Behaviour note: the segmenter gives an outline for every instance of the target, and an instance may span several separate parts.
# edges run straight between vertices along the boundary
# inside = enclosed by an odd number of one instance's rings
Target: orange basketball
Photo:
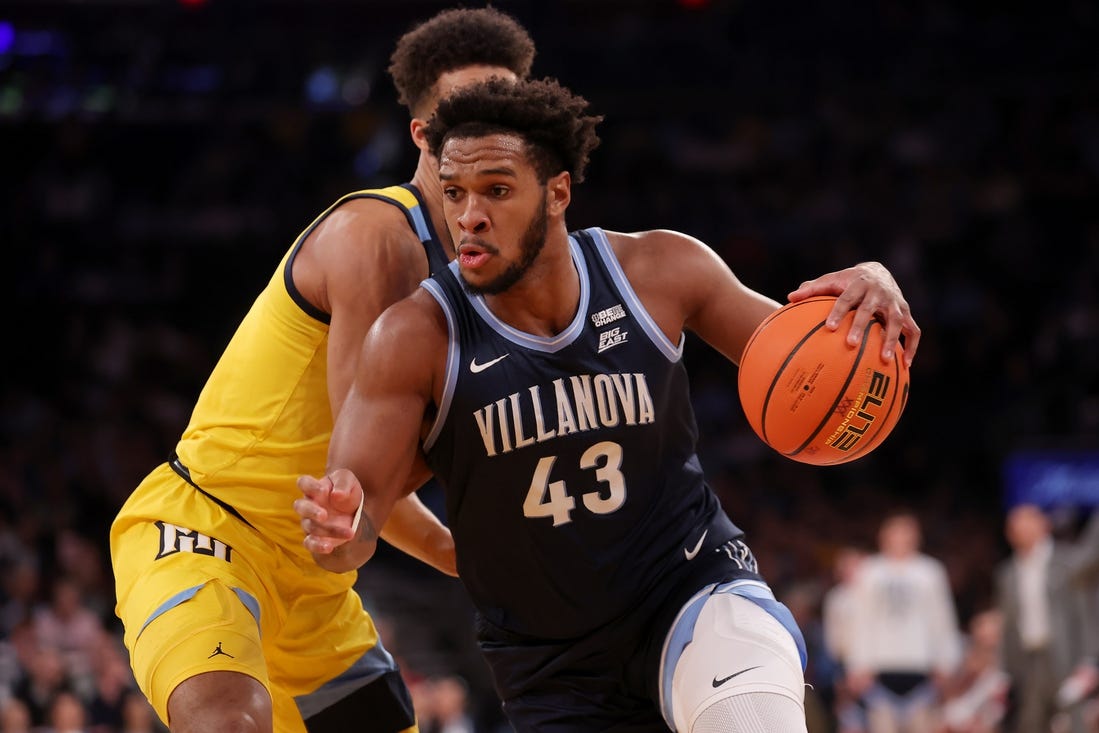
[[[907,399],[909,388],[909,373],[899,343],[892,358],[884,361],[880,355],[885,333],[881,322],[873,320],[857,346],[848,345],[846,339],[855,312],[848,312],[837,331],[830,331],[824,324],[837,298],[821,296],[786,305],[767,317],[754,332],[742,354],[738,379],[739,396],[750,425],[765,443],[792,460],[818,465],[845,463],[866,455],[883,442],[898,421]]]

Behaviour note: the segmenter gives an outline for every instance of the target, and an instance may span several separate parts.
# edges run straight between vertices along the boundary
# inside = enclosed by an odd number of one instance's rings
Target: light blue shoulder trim
[[[504,338],[526,348],[547,353],[554,353],[566,347],[576,340],[583,332],[590,299],[591,286],[585,257],[578,243],[570,236],[570,250],[580,281],[580,297],[577,311],[571,323],[560,333],[551,337],[537,336],[517,329],[503,322],[493,313],[480,295],[470,295],[469,299],[473,307],[487,324]],[[450,266],[459,278],[457,261],[453,261]]]
[[[459,367],[460,351],[456,322],[451,307],[438,283],[430,279],[425,279],[420,285],[436,299],[446,318],[448,329],[448,349],[446,361],[445,380],[441,401],[437,414],[430,430],[423,443],[423,448],[425,452],[431,449],[438,437],[446,420],[456,387]]]
[[[406,208],[411,217],[418,236],[422,242],[426,242],[432,238],[432,234],[430,229],[427,224],[423,209],[418,203],[417,205]]]
[[[598,251],[612,278],[627,302],[629,311],[635,316],[642,329],[657,348],[673,363],[679,361],[682,357],[686,335],[681,334],[678,346],[674,345],[657,325],[643,305],[630,284],[603,230],[596,227],[584,230],[592,236]]]

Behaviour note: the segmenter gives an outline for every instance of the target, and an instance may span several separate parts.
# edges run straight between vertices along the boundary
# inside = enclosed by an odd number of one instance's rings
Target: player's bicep
[[[415,461],[424,414],[431,398],[432,360],[426,352],[426,340],[416,337],[416,328],[408,316],[408,309],[399,305],[380,316],[368,333],[355,367],[354,379],[337,417],[329,451],[329,468],[349,468],[362,482],[365,493],[393,502],[407,491],[406,483]]]
[[[700,242],[696,242],[684,252],[692,274],[686,280],[694,285],[685,291],[688,315],[685,326],[733,362],[738,363],[748,341],[757,326],[779,306],[777,302],[745,286],[715,252]]]
[[[357,377],[359,360],[364,357],[363,346],[371,327],[388,306],[406,296],[414,287],[407,273],[393,273],[378,272],[358,283],[359,292],[350,293],[343,298],[343,302],[333,308],[329,334],[327,375],[330,401],[335,415],[339,412],[343,401]]]
[[[324,231],[325,240],[317,243],[318,252],[330,258],[330,264],[326,269],[326,295],[329,302],[330,321],[327,354],[327,383],[333,414],[337,413],[355,378],[356,367],[364,340],[371,326],[386,308],[414,292],[420,279],[426,275],[426,261],[415,235],[402,224],[396,227],[379,217],[376,206],[372,217],[360,212],[343,212],[349,223]],[[390,214],[388,207],[380,211]]]

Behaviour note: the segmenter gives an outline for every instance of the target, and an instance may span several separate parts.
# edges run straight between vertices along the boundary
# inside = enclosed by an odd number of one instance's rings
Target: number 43
[[[620,508],[626,499],[626,489],[624,476],[621,472],[622,454],[621,446],[615,442],[605,441],[596,444],[587,449],[580,458],[580,469],[595,469],[596,480],[606,483],[608,490],[605,497],[601,491],[588,492],[581,495],[584,506],[590,511],[597,514],[609,514]],[[535,471],[523,505],[524,516],[531,518],[552,517],[555,527],[572,521],[571,514],[576,504],[575,498],[568,494],[564,481],[549,481],[550,474],[557,456],[547,456],[540,459]],[[600,465],[602,459],[606,460]]]

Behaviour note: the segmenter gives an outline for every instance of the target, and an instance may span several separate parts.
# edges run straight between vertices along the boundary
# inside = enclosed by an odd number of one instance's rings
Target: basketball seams
[[[890,418],[901,391],[901,372],[899,354],[895,352],[893,358],[895,388],[890,390],[891,400],[888,408],[879,420],[875,420],[877,427],[873,434],[869,436],[863,436],[862,443],[856,450],[846,456],[842,456],[826,465],[834,465],[839,462],[847,462],[853,460],[877,445],[878,437],[882,430],[891,429],[895,426],[890,424]],[[884,331],[884,327],[877,320],[871,323],[876,324]]]
[[[767,421],[768,409],[771,398],[777,384],[781,379],[787,367],[805,343],[825,325],[827,320],[823,320],[805,334],[790,351],[776,373],[769,386],[761,408],[760,419],[760,426],[764,441],[769,443],[767,435]]]
[[[815,465],[838,465],[868,455],[891,433],[904,409],[909,389],[909,376],[900,347],[889,360],[881,360],[880,352],[885,326],[876,316],[866,328],[858,345],[839,348],[843,334],[824,331],[835,296],[817,296],[781,307],[763,319],[743,349],[738,382],[742,406],[750,424],[762,441],[786,458]],[[873,394],[873,406],[862,397]],[[810,304],[810,310],[797,308]]]
[[[860,369],[863,356],[871,331],[868,327],[863,333],[859,348],[848,374],[832,405],[826,412],[817,427],[795,451],[784,454],[790,457],[796,456],[810,444],[821,432],[828,423],[837,406],[845,396],[855,374]]]
[[[814,296],[814,297],[778,308],[766,317],[757,327],[742,351],[741,358],[743,362],[743,357],[749,350],[756,338],[772,320],[779,316],[780,312],[789,312],[801,306],[825,300],[834,300],[834,298],[827,296]]]
[[[829,296],[813,296],[813,297],[777,308],[762,321],[757,327],[742,351],[741,364],[759,334],[763,332],[767,326],[771,322],[781,314],[791,311],[801,306],[834,299]],[[778,378],[776,377],[769,386],[760,411],[760,426],[761,436],[766,442],[766,408]],[[778,371],[779,376],[798,349],[809,336],[823,325],[824,321],[803,338],[789,354]],[[743,389],[740,378],[744,373],[742,369],[738,373],[738,392]]]

